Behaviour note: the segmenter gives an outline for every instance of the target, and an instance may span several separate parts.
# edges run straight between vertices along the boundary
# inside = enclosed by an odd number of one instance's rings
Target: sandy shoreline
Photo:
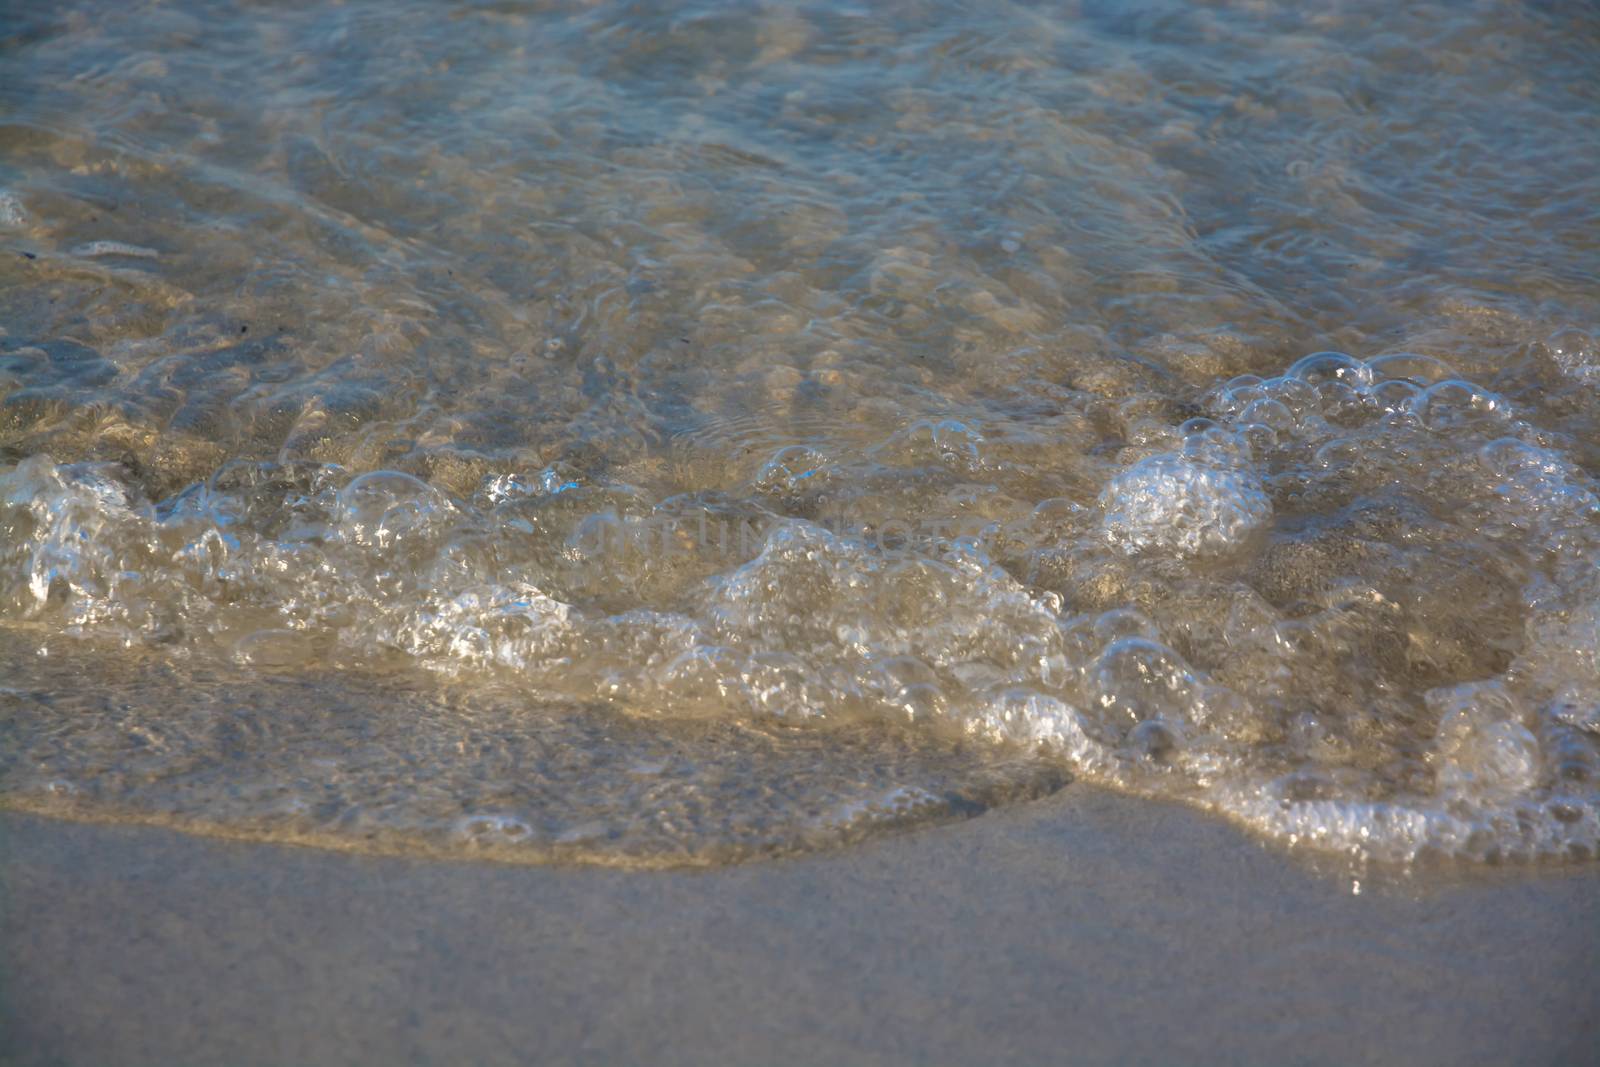
[[[648,872],[413,861],[214,841],[157,830],[0,816],[0,1047],[4,1064],[523,1062],[1277,1062],[1580,1063],[1600,1034],[1592,982],[1600,961],[1600,866],[1497,872],[1351,887],[1194,811],[1072,787],[1051,799],[830,854],[708,871]]]

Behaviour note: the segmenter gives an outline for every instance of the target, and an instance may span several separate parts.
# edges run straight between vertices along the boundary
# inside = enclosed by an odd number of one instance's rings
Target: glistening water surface
[[[676,3],[574,2],[0,3],[0,803],[38,811],[125,818],[324,844],[627,863],[711,862],[831,844],[1048,792],[1075,778],[1197,803],[1287,843],[1378,858],[1591,858],[1600,842],[1600,17],[1593,4],[1478,2]]]

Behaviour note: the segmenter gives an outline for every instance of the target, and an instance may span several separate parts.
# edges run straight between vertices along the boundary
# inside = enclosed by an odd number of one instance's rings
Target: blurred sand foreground
[[[1600,865],[1375,879],[1353,895],[1350,875],[1319,871],[1190,810],[1074,787],[1048,800],[828,854],[714,870],[641,873],[378,858],[208,840],[157,829],[0,816],[0,1064],[1181,1062],[1526,1064],[1589,1062],[1600,1034]]]

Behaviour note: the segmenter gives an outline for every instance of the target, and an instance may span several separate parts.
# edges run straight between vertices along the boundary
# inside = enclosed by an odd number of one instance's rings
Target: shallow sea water
[[[1198,804],[1290,846],[1380,860],[1591,859],[1600,842],[1600,15],[1584,4],[1176,3],[210,3],[0,3],[0,804],[343,847],[630,864],[708,863],[821,847],[1042,795],[1075,779]]]

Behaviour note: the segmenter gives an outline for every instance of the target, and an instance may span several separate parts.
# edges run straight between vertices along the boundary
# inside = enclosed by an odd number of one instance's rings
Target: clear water
[[[0,3],[0,803],[330,845],[634,863],[714,862],[851,841],[879,829],[968,814],[1084,780],[1203,805],[1288,844],[1386,859],[1590,858],[1600,838],[1600,13],[1566,3],[741,3]]]

